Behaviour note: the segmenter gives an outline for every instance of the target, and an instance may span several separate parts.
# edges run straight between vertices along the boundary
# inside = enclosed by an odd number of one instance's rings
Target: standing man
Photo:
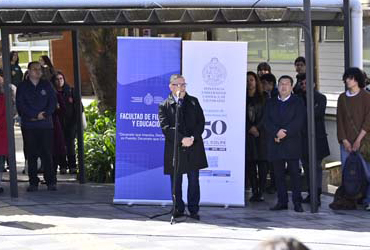
[[[175,210],[172,215],[176,218],[184,215],[185,205],[182,199],[182,175],[186,173],[188,178],[188,190],[187,194],[188,208],[191,218],[198,220],[201,218],[198,216],[200,196],[199,175],[199,170],[208,167],[203,141],[202,136],[205,124],[205,118],[201,107],[196,97],[191,96],[186,93],[186,83],[184,77],[178,74],[171,75],[169,87],[171,92],[167,99],[159,105],[159,119],[161,128],[165,136],[164,173],[170,175],[172,186],[175,180],[175,196]],[[175,127],[176,109],[177,105],[179,113],[178,120],[178,173],[174,172],[173,159],[174,149]]]
[[[299,74],[306,73],[306,62],[304,57],[300,56],[296,58],[294,63],[295,69],[298,75]]]
[[[340,147],[341,158],[342,166],[345,166],[346,158],[353,152],[358,152],[362,160],[367,181],[370,183],[370,160],[367,156],[365,160],[363,153],[370,151],[368,144],[365,144],[365,140],[370,140],[370,95],[365,89],[365,81],[363,73],[361,69],[354,67],[345,70],[342,78],[347,90],[339,96],[337,108],[337,136]],[[363,199],[365,211],[370,211],[370,185],[368,185],[366,191],[366,196],[364,200]]]
[[[316,154],[317,164],[313,167],[316,171],[317,187],[316,187],[318,194],[317,201],[320,206],[321,202],[320,196],[322,192],[322,160],[330,154],[329,144],[328,143],[326,130],[325,123],[325,113],[327,102],[326,96],[319,92],[318,90],[314,89],[314,109],[315,127],[316,149]],[[305,178],[308,186],[308,195],[303,201],[303,203],[310,203],[310,174],[309,170],[308,137],[308,133],[307,122],[303,129],[302,137],[303,141],[302,156],[302,163],[304,170],[305,174]],[[306,74],[302,73],[297,75],[297,79],[300,86],[300,90],[295,94],[301,97],[304,102],[306,108],[307,107],[306,92]]]
[[[300,56],[296,58],[294,63],[295,69],[297,73],[296,77],[297,79],[296,83],[293,89],[293,93],[296,94],[300,92],[301,90],[300,82],[297,77],[298,77],[299,74],[305,74],[306,72],[306,62],[304,57]]]
[[[268,100],[266,105],[264,117],[264,123],[267,133],[268,160],[272,162],[274,167],[275,179],[278,195],[278,201],[276,205],[269,210],[281,210],[288,209],[288,196],[285,178],[285,168],[287,164],[290,177],[293,195],[294,210],[297,212],[303,212],[301,204],[302,200],[301,191],[299,160],[302,154],[302,144],[301,137],[302,127],[304,126],[305,110],[302,99],[292,94],[293,80],[290,76],[284,75],[279,78],[278,83],[278,88],[279,96]]]
[[[30,62],[28,65],[29,78],[20,84],[17,90],[16,99],[17,108],[21,118],[21,126],[23,130],[28,162],[29,187],[27,189],[28,192],[33,192],[38,190],[39,179],[37,176],[37,158],[40,157],[42,165],[44,169],[44,177],[49,191],[56,191],[56,169],[53,169],[52,159],[53,139],[53,128],[52,115],[56,107],[56,94],[50,83],[46,80],[41,79],[42,75],[41,66],[39,62]]]

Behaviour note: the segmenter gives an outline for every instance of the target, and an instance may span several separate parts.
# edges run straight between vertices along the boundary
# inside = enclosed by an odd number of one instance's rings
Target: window
[[[299,54],[299,29],[295,28],[240,28],[238,29],[216,29],[213,33],[213,40],[224,41],[248,41],[248,58],[253,61],[294,61]]]
[[[264,61],[268,60],[267,39],[266,29],[264,28],[246,28],[242,29],[237,29],[237,35],[238,41],[247,41],[248,43],[248,56],[251,60],[260,61]]]
[[[370,61],[370,26],[364,26],[363,33],[363,58],[365,62],[369,63]]]
[[[204,41],[208,40],[207,39],[207,32],[205,31],[198,31],[196,32],[192,32],[191,35],[191,40]]]
[[[220,28],[218,29],[214,29],[213,32],[213,40],[220,41],[237,41],[237,29],[224,29]]]
[[[269,59],[271,61],[288,61],[292,62],[298,57],[299,53],[298,47],[299,45],[299,30],[295,28],[268,28],[267,31],[268,31]]]
[[[340,26],[329,26],[325,27],[325,41],[344,41],[344,27]]]
[[[29,62],[34,61],[38,61],[40,56],[43,55],[49,55],[50,46],[49,45],[49,40],[45,40],[26,42],[20,42],[18,39],[18,34],[14,34],[10,36],[11,51],[18,51],[19,61],[20,66],[24,69],[26,68]]]

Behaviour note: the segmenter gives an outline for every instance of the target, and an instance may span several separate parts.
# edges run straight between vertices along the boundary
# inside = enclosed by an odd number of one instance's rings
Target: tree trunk
[[[116,111],[116,89],[117,79],[116,75],[117,65],[117,36],[121,34],[125,34],[125,29],[100,28],[98,29],[88,29],[80,31],[79,42],[81,50],[81,55],[84,59],[88,68],[93,88],[98,100],[99,111],[102,113],[106,110]]]

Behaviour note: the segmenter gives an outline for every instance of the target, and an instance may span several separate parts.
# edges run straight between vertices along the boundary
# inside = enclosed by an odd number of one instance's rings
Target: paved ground
[[[171,216],[167,215],[154,219],[148,219],[153,215],[169,211],[170,207],[150,206],[130,206],[112,204],[114,189],[113,185],[86,184],[82,185],[72,182],[64,182],[59,184],[59,191],[49,193],[43,185],[37,193],[25,193],[27,183],[21,181],[19,199],[13,199],[9,197],[9,188],[0,198],[0,249],[90,249],[242,249],[252,249],[262,240],[276,236],[283,235],[296,237],[312,249],[370,249],[370,213],[362,210],[334,212],[328,209],[328,204],[333,198],[329,196],[323,196],[323,204],[319,213],[313,214],[306,212],[299,214],[291,210],[279,212],[268,211],[268,207],[273,204],[273,195],[267,197],[269,201],[241,208],[201,207],[201,218],[200,222],[190,219],[171,226],[169,222]],[[309,211],[308,205],[304,208]]]
[[[33,193],[26,193],[27,181],[27,176],[22,175],[23,161],[21,138],[20,131],[16,128],[19,189],[19,198],[11,199],[9,193],[9,182],[4,183],[5,193],[0,196],[0,250],[15,249],[30,250],[50,249],[54,250],[67,249],[151,249],[155,250],[178,249],[182,250],[197,249],[252,249],[260,242],[269,238],[282,235],[295,237],[306,244],[310,249],[321,250],[344,250],[370,249],[370,213],[362,210],[334,212],[329,209],[328,205],[332,200],[332,196],[324,196],[321,209],[318,214],[310,214],[308,205],[304,207],[306,212],[299,214],[291,210],[278,212],[269,212],[268,207],[273,205],[275,197],[271,195],[267,196],[267,201],[263,203],[250,205],[245,208],[202,207],[200,212],[201,222],[190,219],[174,225],[169,225],[170,216],[166,215],[155,219],[149,219],[150,216],[170,211],[170,207],[150,206],[130,206],[112,204],[114,189],[113,185],[88,184],[80,185],[74,181],[75,176],[70,175],[58,176],[59,183],[57,192],[47,192],[45,186],[41,186],[39,192]]]

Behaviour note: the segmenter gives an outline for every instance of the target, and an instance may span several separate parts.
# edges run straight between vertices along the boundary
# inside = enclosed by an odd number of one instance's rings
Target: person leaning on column
[[[164,169],[164,173],[171,176],[171,184],[174,180],[174,171],[173,161],[174,147],[176,106],[179,105],[178,143],[179,151],[178,160],[179,158],[179,165],[176,181],[175,194],[176,200],[174,216],[176,218],[184,215],[185,209],[185,205],[182,199],[182,175],[187,173],[188,181],[188,190],[187,194],[188,208],[191,218],[198,220],[201,218],[198,216],[200,197],[199,174],[199,170],[208,167],[202,136],[205,125],[205,118],[201,107],[197,98],[189,95],[186,91],[186,85],[185,78],[179,74],[171,75],[169,87],[171,92],[166,100],[159,105],[159,119],[161,128],[165,137]]]
[[[325,124],[325,113],[327,102],[325,95],[321,94],[318,90],[314,89],[314,107],[315,129],[316,151],[316,157],[317,163],[314,168],[316,172],[316,187],[318,195],[317,200],[318,205],[321,205],[321,201],[320,197],[322,193],[322,162],[324,158],[330,155],[330,151],[327,136]],[[306,122],[302,132],[302,150],[302,159],[301,159],[305,174],[305,177],[308,188],[308,196],[303,199],[302,203],[310,203],[310,179],[309,166],[308,131],[307,124]],[[294,94],[301,97],[306,107],[307,107],[306,92],[306,73],[301,73],[296,76],[298,83]]]

